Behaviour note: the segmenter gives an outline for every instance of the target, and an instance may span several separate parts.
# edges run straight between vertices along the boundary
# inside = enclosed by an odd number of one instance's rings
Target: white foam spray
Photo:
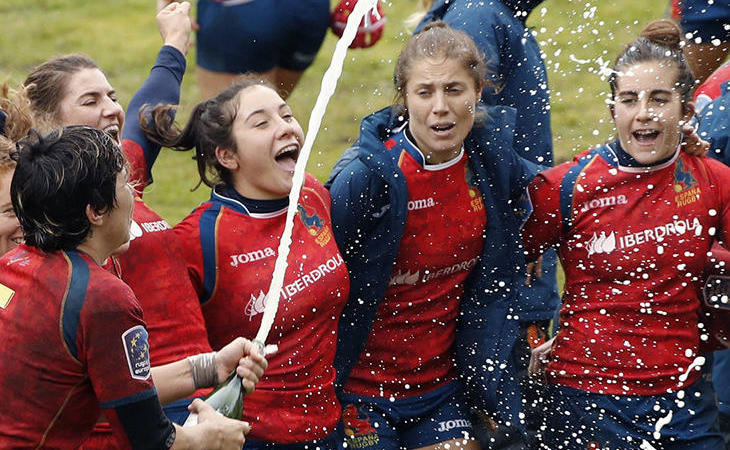
[[[679,386],[682,386],[686,381],[692,371],[700,368],[706,363],[706,358],[702,356],[697,356],[684,373],[679,376]],[[653,434],[654,439],[659,440],[661,437],[661,430],[663,427],[671,422],[673,415],[673,411],[670,409],[667,415],[658,419]],[[650,443],[643,439],[640,449],[645,450],[656,450]],[[683,391],[678,391],[678,399],[682,399],[683,395]]]
[[[349,17],[342,36],[337,43],[330,65],[323,77],[320,91],[311,114],[307,134],[294,170],[292,189],[290,193],[285,228],[281,238],[272,278],[268,292],[261,324],[254,341],[263,347],[265,356],[278,350],[277,345],[265,345],[265,343],[277,312],[284,277],[288,264],[287,260],[292,240],[293,220],[297,210],[298,200],[304,180],[305,168],[329,101],[335,91],[337,83],[341,74],[348,47],[354,40],[359,25],[363,17],[372,10],[376,17],[380,18],[377,8],[377,0],[359,0]],[[197,424],[197,414],[189,414],[184,426],[193,426]]]
[[[292,189],[290,193],[285,228],[280,240],[273,274],[267,295],[266,304],[260,328],[254,340],[264,345],[277,312],[284,277],[288,264],[287,260],[290,249],[294,217],[297,211],[297,205],[304,179],[305,168],[329,101],[335,91],[338,80],[341,74],[348,47],[353,42],[359,25],[362,19],[372,10],[378,18],[377,7],[377,0],[359,0],[348,18],[342,37],[337,43],[329,66],[323,77],[320,91],[310,117],[307,133],[294,170]]]

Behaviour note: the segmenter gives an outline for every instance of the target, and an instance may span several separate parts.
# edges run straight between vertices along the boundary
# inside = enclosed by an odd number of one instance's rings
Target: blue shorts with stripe
[[[198,0],[197,20],[200,28],[197,34],[196,51],[198,65],[210,71],[236,73],[254,72],[263,73],[276,67],[296,71],[302,71],[311,65],[324,39],[330,21],[329,0],[226,0],[222,1]]]
[[[549,383],[546,391],[548,404],[542,448],[549,449],[641,449],[670,450],[692,449],[697,450],[725,450],[718,426],[718,414],[711,382],[706,370],[706,375],[682,391],[662,395],[644,396],[623,396],[598,394]]]
[[[423,395],[396,399],[367,397],[350,394],[341,394],[340,399],[343,409],[343,425],[345,436],[341,439],[347,445],[346,449],[397,450],[404,448],[418,448],[454,439],[470,438],[474,435],[469,417],[469,411],[459,383],[453,382]]]

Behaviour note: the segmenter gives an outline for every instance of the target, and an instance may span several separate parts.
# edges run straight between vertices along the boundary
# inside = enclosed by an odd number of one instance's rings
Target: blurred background
[[[574,0],[545,0],[527,19],[544,53],[551,92],[552,123],[556,161],[561,162],[592,146],[609,140],[613,133],[606,102],[608,87],[601,69],[610,66],[621,47],[633,38],[648,21],[666,15],[668,1],[606,0],[600,1]],[[154,0],[1,0],[0,5],[0,81],[18,85],[33,67],[52,56],[72,52],[84,52],[97,61],[106,74],[125,110],[130,98],[145,79],[161,45],[156,26]],[[397,0],[382,4],[388,20],[383,38],[374,47],[349,51],[336,92],[329,105],[309,162],[308,170],[324,182],[336,158],[357,138],[360,120],[368,114],[389,104],[393,97],[392,79],[394,60],[411,31],[403,21],[420,8],[418,0]],[[190,153],[178,153],[164,149],[153,170],[155,182],[145,193],[146,202],[171,224],[175,224],[209,196],[209,190],[204,186],[194,191],[198,178]],[[289,99],[295,114],[306,133],[310,113],[319,92],[322,76],[329,65],[336,40],[335,34],[329,33],[313,66],[309,68]],[[179,120],[186,120],[193,105],[200,100],[195,75],[195,48],[188,53],[188,71],[184,79]]]

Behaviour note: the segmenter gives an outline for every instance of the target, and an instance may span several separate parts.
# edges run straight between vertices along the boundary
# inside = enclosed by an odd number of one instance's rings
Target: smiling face
[[[23,237],[19,222],[15,214],[11,203],[10,192],[10,185],[14,171],[12,170],[0,170],[0,256],[10,251],[23,241]]]
[[[420,149],[424,154],[429,164],[438,164],[452,159],[458,155],[464,140],[474,124],[475,110],[480,90],[475,84],[474,79],[458,60],[426,58],[415,62],[410,68],[406,85],[405,103],[409,116],[409,129]]]
[[[680,126],[691,118],[691,106],[683,107],[680,96],[675,87],[677,72],[675,66],[657,62],[645,62],[626,67],[617,78],[617,86],[612,113],[621,146],[639,163],[648,164],[664,159],[672,155],[676,150],[681,138]]]
[[[123,109],[116,99],[116,94],[101,70],[94,68],[84,68],[71,75],[63,91],[63,96],[59,104],[59,118],[62,126],[79,125],[85,125],[100,129],[110,135],[115,142],[121,145],[121,131],[124,120],[124,113]]]
[[[217,149],[216,155],[220,163],[231,172],[234,187],[243,196],[253,199],[274,199],[286,197],[292,188],[292,178],[295,166],[304,138],[302,129],[292,114],[291,108],[275,91],[268,87],[257,85],[243,89],[239,94],[237,114],[233,124],[232,131],[237,148],[235,151],[228,149]]]

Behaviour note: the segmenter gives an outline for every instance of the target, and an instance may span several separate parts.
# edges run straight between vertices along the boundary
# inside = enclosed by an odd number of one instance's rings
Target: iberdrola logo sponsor
[[[283,301],[288,301],[294,296],[306,290],[311,286],[333,273],[337,273],[343,265],[344,261],[340,253],[338,252],[307,272],[302,274],[288,284],[284,285],[280,291],[280,299]],[[266,306],[267,298],[266,294],[261,289],[258,294],[251,294],[249,300],[244,309],[245,314],[251,319],[255,316],[264,312]]]
[[[143,232],[142,228],[140,226],[136,221],[132,220],[130,226],[130,233],[129,240],[131,241],[137,238],[142,236]]]
[[[592,238],[584,244],[588,252],[588,256],[595,254],[610,253],[616,249],[616,239],[614,231],[608,235],[602,230],[598,236],[594,231]]]
[[[697,237],[702,234],[703,228],[698,218],[691,219],[678,219],[668,223],[629,234],[621,235],[613,231],[609,233],[604,231],[594,232],[591,238],[582,244],[585,248],[589,257],[595,254],[609,254],[617,249],[625,249],[653,242],[662,242],[666,237],[675,236],[680,236],[691,232]]]
[[[248,316],[250,321],[256,315],[261,314],[264,312],[266,304],[266,295],[260,290],[258,295],[252,295],[244,310],[246,315]]]
[[[417,271],[411,274],[410,270],[403,272],[400,270],[391,276],[389,283],[390,286],[397,285],[416,285],[420,277],[420,271]]]

